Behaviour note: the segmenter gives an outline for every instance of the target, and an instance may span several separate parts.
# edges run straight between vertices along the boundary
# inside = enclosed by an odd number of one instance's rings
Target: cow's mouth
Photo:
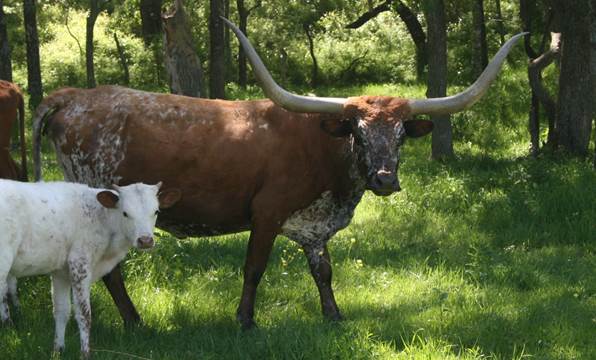
[[[388,196],[396,192],[400,191],[400,189],[378,189],[370,188],[370,189],[375,195],[380,196]]]

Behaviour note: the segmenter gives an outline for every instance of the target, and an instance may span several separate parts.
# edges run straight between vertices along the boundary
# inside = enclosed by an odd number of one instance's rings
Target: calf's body
[[[124,257],[131,247],[148,248],[153,246],[152,236],[158,209],[158,186],[135,184],[111,190],[96,189],[80,184],[58,182],[52,183],[22,183],[0,179],[0,295],[3,300],[0,306],[0,317],[3,322],[11,321],[6,299],[7,288],[16,286],[16,278],[35,275],[52,274],[53,311],[56,322],[54,348],[59,351],[63,349],[65,327],[70,314],[70,293],[72,289],[76,319],[80,330],[82,356],[89,355],[89,336],[91,317],[89,299],[90,285],[114,268]]]

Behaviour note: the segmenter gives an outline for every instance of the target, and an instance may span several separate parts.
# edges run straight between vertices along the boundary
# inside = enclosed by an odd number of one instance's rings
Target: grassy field
[[[486,99],[472,110],[454,117],[457,158],[443,163],[429,161],[430,138],[408,142],[403,149],[400,177],[404,191],[383,199],[366,193],[351,225],[330,241],[336,296],[345,319],[342,323],[327,323],[320,314],[318,294],[298,246],[279,236],[257,296],[256,319],[260,328],[243,333],[234,319],[240,292],[247,233],[219,237],[178,240],[162,232],[155,250],[148,253],[131,253],[125,265],[128,287],[145,323],[142,327],[125,330],[115,307],[101,282],[92,288],[93,319],[91,341],[94,359],[346,359],[596,359],[596,174],[589,162],[544,156],[537,159],[527,159],[526,98],[507,93],[525,94],[519,88],[524,74],[520,73],[499,81]],[[53,340],[53,321],[48,277],[22,279],[20,286],[22,309],[14,328],[0,328],[1,359],[49,359]],[[363,88],[328,90],[338,95],[365,93],[396,93],[419,96],[423,89],[372,86]],[[68,327],[65,359],[76,359],[79,353],[77,324],[72,319]],[[45,178],[61,178],[49,152],[45,154]]]

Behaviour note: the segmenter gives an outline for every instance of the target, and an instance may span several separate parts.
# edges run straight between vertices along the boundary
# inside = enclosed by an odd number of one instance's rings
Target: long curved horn
[[[504,61],[511,49],[521,37],[528,33],[521,33],[514,36],[504,44],[491,61],[486,68],[474,83],[464,91],[452,96],[439,98],[421,99],[416,99],[408,100],[412,115],[421,114],[427,114],[431,115],[442,114],[448,114],[460,111],[472,105],[482,97],[498,74]]]
[[[297,112],[343,113],[343,106],[347,99],[343,98],[310,97],[293,94],[285,90],[276,83],[245,35],[231,22],[222,16],[222,18],[226,25],[230,27],[237,37],[244,50],[244,51],[252,66],[255,75],[267,97],[280,106],[288,110]]]

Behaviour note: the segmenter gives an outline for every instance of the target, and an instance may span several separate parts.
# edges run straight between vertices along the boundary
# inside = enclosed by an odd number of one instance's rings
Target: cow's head
[[[505,43],[473,85],[459,94],[443,98],[421,99],[407,99],[392,97],[374,97],[366,96],[351,98],[308,97],[289,93],[278,85],[273,79],[247,38],[237,27],[226,19],[222,19],[232,29],[238,38],[266,95],[274,102],[289,111],[301,112],[341,114],[342,116],[323,120],[321,125],[324,130],[335,136],[352,136],[358,154],[360,173],[366,180],[369,188],[379,195],[387,195],[400,190],[397,174],[400,147],[406,137],[419,137],[432,131],[432,123],[426,121],[410,120],[412,116],[420,114],[437,115],[458,112],[470,106],[481,98],[497,75],[507,55],[513,46],[524,34],[518,34]]]
[[[407,137],[418,137],[423,136],[431,132],[433,128],[433,122],[426,120],[409,120],[410,109],[406,100],[392,97],[368,96],[349,98],[344,105],[344,110],[341,117],[332,117],[321,120],[321,129],[333,136],[340,137],[351,136],[353,143],[353,149],[357,154],[359,171],[362,178],[366,180],[367,188],[371,190],[378,195],[387,195],[400,190],[399,180],[397,174],[400,156],[400,148]]]
[[[124,238],[130,241],[130,245],[139,249],[148,249],[154,246],[153,232],[158,214],[160,208],[168,208],[175,204],[180,198],[180,190],[169,190],[160,192],[161,183],[154,185],[149,185],[138,183],[133,185],[121,186],[113,185],[114,190],[105,190],[98,193],[96,197],[100,204],[112,211],[114,226],[121,231]]]

